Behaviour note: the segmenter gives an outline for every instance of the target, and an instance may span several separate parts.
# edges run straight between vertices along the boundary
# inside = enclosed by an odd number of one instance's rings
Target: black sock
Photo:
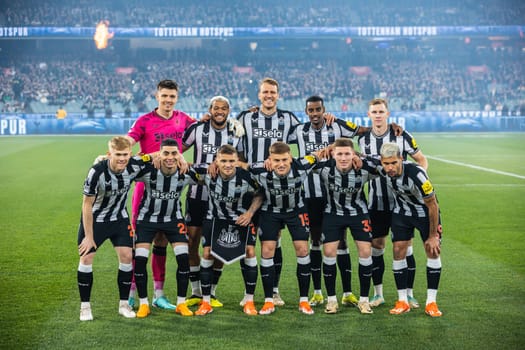
[[[135,256],[135,266],[134,270],[135,282],[139,298],[147,298],[147,281],[148,277],[147,268],[147,264],[148,258],[141,256]]]
[[[360,296],[363,297],[368,297],[370,288],[372,271],[372,265],[365,265],[359,264],[358,273],[359,273],[360,289]]]
[[[278,288],[282,269],[283,258],[282,253],[282,248],[278,246],[275,250],[275,254],[273,259],[274,263],[274,270],[275,270],[273,286],[274,288]]]
[[[126,300],[128,299],[131,286],[133,271],[128,271],[126,272],[119,269],[118,272],[117,279],[119,291],[119,296],[120,300]]]
[[[321,274],[322,258],[322,254],[320,250],[317,250],[312,248],[310,251],[311,264],[310,265],[311,269],[311,273],[313,285],[315,290],[319,290],[322,288],[321,281]]]
[[[325,285],[327,292],[327,296],[332,296],[336,295],[336,285],[335,287],[336,281],[337,269],[336,264],[333,264],[329,265],[325,263],[323,263],[323,273]]]
[[[372,272],[372,277],[374,285],[379,285],[383,283],[383,277],[385,269],[384,258],[383,254],[379,256],[372,256],[373,265]]]
[[[176,259],[178,266],[176,274],[177,284],[177,296],[180,297],[185,298],[186,296],[189,283],[189,273],[190,275],[189,266],[189,256],[186,252],[182,254],[176,255]]]
[[[407,266],[408,267],[407,274],[407,288],[412,289],[413,289],[415,279],[416,269],[416,262],[413,254],[411,255],[406,256]]]
[[[83,272],[77,271],[77,280],[80,296],[81,303],[82,302],[89,302],[93,283],[93,272]]]
[[[206,295],[211,295],[211,286],[213,271],[213,267],[211,266],[206,268],[201,266],[200,273],[201,288],[203,296]]]
[[[342,284],[343,292],[352,292],[351,285],[351,272],[352,274],[351,265],[350,254],[346,252],[342,254],[337,253],[337,263],[341,276],[341,280]]]

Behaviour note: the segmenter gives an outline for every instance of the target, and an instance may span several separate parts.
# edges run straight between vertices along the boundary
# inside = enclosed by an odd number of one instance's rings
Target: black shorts
[[[391,227],[392,223],[392,211],[382,211],[370,210],[369,212],[371,223],[373,228],[372,235],[373,238],[379,238],[387,236]]]
[[[305,198],[304,201],[308,211],[309,223],[310,227],[322,228],[323,214],[327,203],[325,198]]]
[[[414,229],[417,229],[420,233],[421,238],[424,242],[428,239],[429,235],[429,218],[427,217],[420,218],[416,217],[405,216],[400,214],[392,213],[392,229],[391,238],[393,242],[400,241],[408,241],[414,237]],[[441,223],[441,217],[439,214],[438,221],[438,230],[440,234],[440,240],[441,238],[441,232],[442,228]]]
[[[355,241],[361,241],[372,242],[372,230],[368,214],[363,214],[355,216],[341,216],[333,214],[329,214],[325,213],[323,223],[323,233],[322,242],[326,243],[343,240],[346,235],[346,229],[350,228],[352,236]]]
[[[186,212],[185,219],[187,226],[194,226],[199,227],[203,226],[203,221],[206,217],[208,209],[208,201],[204,201],[190,198],[187,198],[186,203]]]
[[[205,247],[210,247],[211,245],[211,241],[213,221],[209,219],[205,219],[203,222],[202,239],[202,246]],[[256,233],[255,228],[253,224],[250,224],[250,228],[248,232],[247,242],[246,244],[250,246],[255,246],[256,244]]]
[[[293,241],[300,240],[308,241],[310,230],[308,223],[308,214],[305,207],[286,213],[277,213],[262,211],[260,213],[259,237],[261,241],[268,241],[270,240],[277,241],[279,232],[286,225],[291,235]]]
[[[105,240],[110,239],[114,247],[133,247],[133,233],[129,219],[123,219],[121,220],[101,223],[97,222],[94,222],[93,227],[94,240],[98,250]],[[77,240],[78,246],[85,237],[85,233],[82,219],[81,219],[78,231],[78,236]],[[89,252],[94,252],[97,250],[93,248]]]
[[[188,243],[187,227],[184,220],[177,220],[177,221],[166,223],[153,223],[138,221],[136,227],[136,243],[152,243],[155,236],[158,232],[164,233],[166,237],[170,243]]]

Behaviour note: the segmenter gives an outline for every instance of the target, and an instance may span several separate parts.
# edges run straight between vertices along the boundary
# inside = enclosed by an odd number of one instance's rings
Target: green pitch
[[[226,305],[205,317],[182,318],[173,312],[155,310],[147,319],[125,319],[117,315],[118,297],[116,279],[117,259],[109,241],[103,245],[95,259],[92,307],[95,321],[79,322],[79,298],[76,283],[77,256],[76,239],[81,204],[83,180],[93,159],[106,151],[107,137],[0,137],[0,349],[86,349],[154,348],[159,349],[390,349],[518,349],[525,343],[523,324],[525,320],[525,265],[523,255],[525,248],[525,134],[473,134],[416,134],[417,141],[429,159],[429,174],[437,192],[443,216],[444,230],[442,254],[443,272],[437,301],[444,314],[442,318],[430,319],[421,308],[399,317],[387,314],[397,296],[391,271],[391,244],[387,244],[385,287],[386,304],[376,309],[374,315],[362,315],[354,308],[341,308],[337,315],[325,315],[321,306],[312,317],[297,312],[298,290],[295,274],[296,263],[288,233],[283,234],[284,266],[280,289],[286,305],[269,316],[246,317],[238,304],[244,292],[238,264],[226,266],[216,295]],[[424,305],[426,295],[425,260],[420,237],[415,242],[417,269],[415,296]],[[169,251],[166,290],[168,297],[175,301],[175,276],[176,264],[173,253]],[[353,290],[358,291],[356,253],[352,244]],[[255,306],[262,307],[263,294],[259,278]]]

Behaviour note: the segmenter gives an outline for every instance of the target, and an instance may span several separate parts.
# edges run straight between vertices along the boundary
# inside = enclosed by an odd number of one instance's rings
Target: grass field
[[[298,287],[295,277],[295,260],[288,233],[283,234],[285,251],[281,291],[287,305],[269,316],[246,317],[237,304],[242,297],[243,287],[238,264],[226,267],[217,294],[226,306],[205,317],[182,318],[171,312],[155,310],[147,319],[124,319],[117,314],[118,296],[116,281],[117,259],[109,241],[102,246],[95,261],[92,304],[95,321],[83,323],[79,322],[79,298],[76,283],[77,256],[76,239],[82,196],[82,184],[90,164],[97,154],[105,153],[107,137],[0,137],[0,289],[0,349],[71,349],[86,348],[109,349],[133,348],[154,349],[174,348],[195,349],[388,349],[516,349],[524,347],[525,295],[525,239],[525,134],[496,133],[492,134],[416,134],[418,142],[430,160],[429,173],[439,197],[444,225],[442,256],[443,266],[438,302],[444,314],[442,318],[432,320],[420,309],[398,317],[387,314],[397,295],[390,270],[391,244],[387,246],[385,282],[386,305],[375,310],[374,315],[362,315],[354,308],[343,308],[337,315],[326,315],[320,307],[312,317],[297,312]],[[426,294],[425,261],[421,240],[415,242],[415,253],[418,266],[415,295],[424,304]],[[175,299],[175,260],[172,253],[168,258],[167,295]],[[257,307],[261,307],[263,296],[260,279],[256,294]],[[356,272],[357,258],[352,245],[352,263]],[[358,291],[357,275],[353,274],[353,290]]]

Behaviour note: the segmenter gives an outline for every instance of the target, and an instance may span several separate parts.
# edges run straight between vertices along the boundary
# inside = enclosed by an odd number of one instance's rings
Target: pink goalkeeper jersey
[[[159,150],[162,140],[169,138],[175,139],[178,143],[179,149],[182,153],[182,139],[184,132],[189,126],[195,122],[193,118],[183,112],[174,109],[172,118],[166,119],[157,114],[156,110],[151,112],[140,116],[133,124],[128,132],[128,136],[132,137],[140,146],[140,151],[143,153],[151,153]]]

